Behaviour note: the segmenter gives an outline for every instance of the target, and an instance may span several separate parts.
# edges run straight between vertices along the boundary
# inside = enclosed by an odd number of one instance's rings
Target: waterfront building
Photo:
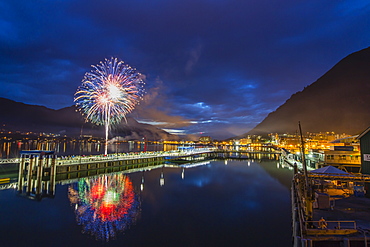
[[[359,139],[360,143],[361,161],[362,173],[366,174],[370,174],[370,127],[369,127],[358,136],[358,141]]]
[[[330,165],[348,172],[360,173],[361,171],[360,145],[357,136],[351,136],[344,134],[336,134],[333,132],[327,132],[323,133],[306,133],[303,138],[305,149],[306,164],[312,168],[318,168]],[[281,135],[272,135],[280,148],[284,148],[298,157],[301,155],[301,138],[296,134],[285,134]]]
[[[205,143],[211,143],[212,142],[212,138],[209,136],[201,136],[199,139],[200,142]]]
[[[312,151],[308,157],[314,160],[316,164],[316,169],[321,167],[330,165],[338,168],[345,171],[349,172],[360,173],[361,169],[360,152],[353,150],[353,146],[334,146],[329,150],[320,150]]]
[[[239,140],[239,144],[241,145],[245,145],[253,143],[253,141],[251,137],[249,136],[245,137],[247,138],[243,138]]]

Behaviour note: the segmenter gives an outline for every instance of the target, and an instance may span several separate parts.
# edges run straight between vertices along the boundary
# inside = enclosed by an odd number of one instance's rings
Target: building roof
[[[313,170],[309,172],[315,173],[319,173],[334,174],[338,174],[351,176],[352,175],[348,173],[335,167],[331,166],[327,166],[314,170]]]
[[[354,140],[358,139],[359,135],[353,135],[355,136],[351,136],[338,139],[328,142],[331,143],[341,143],[342,141],[351,140],[349,139],[354,139]]]
[[[370,127],[369,127],[361,133],[357,138],[359,139],[363,137],[365,135],[370,131]]]

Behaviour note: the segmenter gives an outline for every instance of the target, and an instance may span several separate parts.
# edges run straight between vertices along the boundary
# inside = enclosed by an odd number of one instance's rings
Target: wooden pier
[[[21,151],[20,156],[18,174],[18,178],[17,191],[21,194],[38,199],[45,197],[53,197],[55,192],[55,187],[56,181],[81,177],[91,176],[104,173],[124,171],[130,169],[141,168],[151,166],[159,165],[169,161],[176,160],[180,158],[190,162],[197,160],[201,160],[210,159],[214,157],[211,149],[200,149],[190,152],[150,152],[133,154],[127,153],[107,155],[85,156],[78,156],[58,157],[51,151],[31,150],[33,151]]]
[[[366,198],[363,194],[356,193],[356,188],[363,187],[364,182],[370,182],[370,176],[363,175],[359,176],[338,174],[315,174],[309,173],[307,177],[309,180],[307,184],[305,182],[305,177],[296,170],[291,188],[292,209],[293,247],[319,247],[323,246],[340,247],[366,247],[370,246],[370,198]],[[340,183],[340,186],[335,185]]]
[[[9,159],[14,169],[13,173],[17,172],[18,181],[16,188],[20,194],[33,198],[38,199],[45,197],[54,197],[55,191],[55,186],[57,181],[76,179],[83,177],[94,176],[100,174],[116,172],[123,172],[135,170],[144,170],[148,167],[152,167],[175,164],[190,163],[215,159],[278,159],[280,153],[274,150],[270,152],[266,150],[251,151],[241,150],[224,150],[213,148],[196,148],[191,150],[185,149],[186,150],[132,153],[118,153],[106,155],[91,155],[87,156],[83,155],[63,156],[56,156],[53,151],[32,150],[20,152],[20,158]],[[9,183],[11,179],[7,178],[6,182]]]

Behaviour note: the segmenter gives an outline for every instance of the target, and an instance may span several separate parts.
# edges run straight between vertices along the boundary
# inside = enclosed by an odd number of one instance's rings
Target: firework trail
[[[98,125],[105,125],[105,135],[106,139],[105,154],[107,154],[107,149],[108,133],[111,126],[121,122],[122,118],[125,118],[126,114],[130,113],[142,98],[144,92],[143,85],[143,75],[139,73],[133,68],[126,64],[124,62],[112,57],[111,59],[106,59],[97,65],[92,65],[93,69],[90,72],[86,72],[81,84],[76,91],[74,100],[78,109],[84,116],[86,120]]]

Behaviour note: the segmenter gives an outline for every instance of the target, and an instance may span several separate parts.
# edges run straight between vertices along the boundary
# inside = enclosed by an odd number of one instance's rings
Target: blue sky
[[[3,0],[0,4],[0,96],[21,102],[57,109],[73,105],[73,96],[85,73],[105,58],[118,57],[145,75],[147,93],[144,100],[131,115],[140,122],[154,123],[159,127],[182,134],[209,135],[217,139],[227,138],[247,132],[283,103],[293,94],[316,80],[343,58],[353,52],[366,48],[370,45],[370,1],[350,0],[343,1],[311,0],[283,0],[279,1],[263,0],[158,0],[154,1],[140,0],[131,1],[121,0],[100,1],[76,0],[51,1]]]

